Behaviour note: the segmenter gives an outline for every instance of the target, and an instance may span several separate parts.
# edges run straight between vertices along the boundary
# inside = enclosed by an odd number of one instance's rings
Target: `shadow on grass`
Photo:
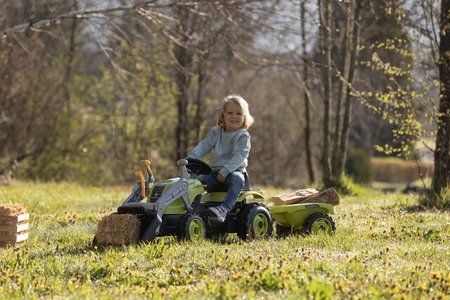
[[[430,203],[421,199],[420,199],[418,203],[413,205],[406,206],[401,208],[401,210],[407,213],[419,213],[424,212],[439,213],[450,212],[450,202],[440,203]]]

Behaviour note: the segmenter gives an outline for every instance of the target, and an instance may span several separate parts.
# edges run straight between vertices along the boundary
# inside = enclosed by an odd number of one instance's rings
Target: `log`
[[[22,242],[28,239],[28,232],[27,232],[16,235],[0,235],[0,245],[4,246],[9,245],[14,245],[18,243]]]
[[[0,232],[4,232],[19,233],[23,231],[25,231],[29,229],[29,224],[27,223],[18,223],[14,225],[0,225]]]
[[[20,223],[28,223],[29,217],[29,213],[23,213],[25,214],[15,215],[4,215],[0,214],[0,225],[8,225]]]
[[[311,189],[301,189],[294,192],[285,194],[275,195],[271,198],[271,200],[274,204],[281,205],[285,205],[297,203],[297,202],[307,198],[314,195],[319,194],[319,193],[320,192],[315,189],[309,188]]]
[[[337,192],[334,188],[330,188],[320,192],[314,189],[302,189],[290,194],[286,194],[276,195],[271,198],[272,202],[277,205],[284,205],[304,203],[328,203],[334,205],[334,206],[339,205],[340,201],[339,196]]]

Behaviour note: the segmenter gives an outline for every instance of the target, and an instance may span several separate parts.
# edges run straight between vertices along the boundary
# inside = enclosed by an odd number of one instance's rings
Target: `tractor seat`
[[[250,191],[250,181],[247,173],[245,172],[243,172],[245,181],[244,186],[242,190],[243,191]],[[210,191],[208,192],[227,192],[228,188],[225,184],[221,184],[221,185]]]

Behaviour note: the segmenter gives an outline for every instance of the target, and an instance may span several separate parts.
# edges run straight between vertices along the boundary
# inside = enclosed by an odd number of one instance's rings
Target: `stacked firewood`
[[[22,243],[28,239],[29,219],[29,215],[23,206],[19,204],[0,204],[0,246],[16,245]]]
[[[328,203],[334,205],[338,205],[340,202],[339,196],[337,192],[334,188],[330,188],[320,192],[314,189],[301,189],[296,191],[292,193],[282,194],[273,196],[271,200],[274,204],[279,205],[284,205],[304,203]]]

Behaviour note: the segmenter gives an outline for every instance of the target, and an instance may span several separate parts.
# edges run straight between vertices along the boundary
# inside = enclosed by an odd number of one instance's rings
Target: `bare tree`
[[[336,182],[340,182],[344,169],[345,158],[347,150],[348,140],[350,128],[351,112],[351,104],[352,100],[351,93],[351,88],[356,67],[357,46],[359,42],[360,30],[359,21],[361,1],[348,0],[344,11],[346,18],[341,47],[342,68],[339,73],[340,83],[337,100],[338,100],[336,113],[334,139],[332,161],[333,177]],[[344,108],[343,118],[341,121],[341,108]]]
[[[264,1],[271,5],[269,1],[244,0],[236,1],[139,1],[129,4],[125,1],[111,3],[101,6],[81,0],[75,0],[69,5],[51,6],[51,12],[36,14],[32,17],[16,18],[8,18],[8,22],[2,22],[1,35],[8,40],[16,40],[23,51],[32,54],[27,44],[31,45],[32,41],[24,38],[30,35],[35,37],[38,44],[40,39],[52,37],[68,47],[61,59],[65,64],[62,79],[52,80],[60,84],[50,91],[47,100],[37,96],[37,89],[26,99],[31,101],[34,96],[43,104],[47,103],[52,109],[47,109],[46,113],[55,112],[55,115],[49,115],[45,120],[59,125],[52,136],[57,142],[44,142],[38,148],[35,139],[27,140],[35,149],[22,154],[15,152],[8,161],[15,161],[19,158],[33,156],[38,160],[39,153],[47,153],[45,147],[51,148],[53,154],[48,153],[48,158],[55,158],[70,161],[70,152],[88,142],[79,140],[84,134],[75,134],[77,130],[74,123],[76,111],[85,112],[85,108],[76,107],[75,100],[82,95],[77,95],[72,91],[79,87],[71,82],[79,77],[75,75],[77,34],[83,30],[92,31],[95,46],[105,55],[103,59],[117,72],[101,71],[109,78],[101,82],[102,88],[111,95],[100,95],[98,102],[118,100],[115,104],[110,103],[107,112],[113,115],[101,117],[114,132],[105,134],[112,149],[108,156],[122,157],[122,161],[128,161],[131,156],[129,149],[138,150],[146,143],[142,142],[147,122],[145,100],[139,105],[129,100],[129,95],[120,95],[124,92],[131,93],[135,102],[140,101],[143,95],[153,95],[153,92],[140,94],[141,83],[132,72],[140,73],[134,68],[126,65],[125,51],[118,47],[133,47],[134,38],[126,34],[139,34],[128,30],[137,20],[141,22],[141,33],[148,38],[158,37],[159,44],[166,46],[166,53],[172,53],[172,78],[176,88],[177,110],[176,135],[177,145],[175,151],[177,157],[184,156],[189,145],[189,133],[194,126],[196,132],[195,139],[200,136],[200,126],[205,82],[209,72],[207,61],[215,54],[212,50],[220,39],[223,48],[214,48],[218,53],[226,47],[226,53],[240,58],[251,57],[251,44],[254,37],[252,26],[257,30],[261,25],[259,16],[272,13],[264,8]],[[146,91],[158,90],[154,82],[147,82]],[[62,55],[55,48],[46,53],[49,59],[55,54]],[[34,12],[38,6],[27,2],[27,10]],[[7,139],[13,142],[14,130],[8,129]],[[6,105],[5,113],[14,107],[5,102],[1,103]],[[193,123],[187,120],[194,115],[198,116]],[[191,104],[196,104],[196,112],[192,114]],[[138,52],[128,51],[130,55],[142,55]],[[32,107],[34,102],[24,102],[27,106]],[[135,131],[130,130],[131,124],[135,125]],[[120,22],[125,16],[129,22]],[[93,72],[98,72],[93,66],[89,66]],[[8,116],[8,122],[6,126],[10,124],[11,116]],[[13,121],[15,130],[20,130]],[[58,101],[52,101],[51,94]],[[135,90],[127,88],[134,85]],[[93,49],[91,45],[84,49]],[[63,38],[67,32],[68,38]],[[130,84],[131,78],[135,84]],[[108,84],[113,84],[110,90]]]
[[[155,22],[160,28],[165,37],[172,43],[171,47],[174,59],[174,77],[176,86],[178,117],[178,122],[176,130],[176,154],[177,158],[186,156],[189,147],[190,133],[193,128],[196,133],[194,138],[198,139],[200,135],[200,127],[202,103],[201,98],[207,74],[211,72],[207,70],[207,60],[212,58],[214,50],[219,51],[225,48],[232,49],[229,53],[238,57],[245,57],[251,51],[251,47],[241,48],[247,40],[253,40],[247,36],[257,33],[257,27],[261,25],[260,21],[256,22],[255,15],[260,14],[270,14],[269,9],[262,13],[258,11],[259,1],[264,8],[264,1],[242,0],[226,2],[215,1],[195,2],[178,2],[172,3],[171,7],[163,12],[154,12],[152,6],[150,9],[142,8],[143,13],[151,22]],[[190,122],[189,108],[196,104],[196,111],[194,122]],[[218,40],[221,40],[222,49],[217,48]],[[197,77],[196,85],[192,80]]]
[[[344,171],[344,167],[347,149],[350,127],[352,98],[351,93],[357,60],[357,50],[360,34],[360,13],[361,1],[350,0],[343,2],[335,2],[322,0],[318,2],[320,22],[320,50],[322,54],[323,99],[324,105],[323,121],[322,168],[322,181],[326,186],[339,185]],[[342,18],[345,25],[341,28],[336,28],[334,24],[338,18]],[[333,78],[339,78],[338,83]]]
[[[300,15],[301,37],[301,44],[303,59],[303,68],[301,78],[302,76],[303,88],[303,95],[305,107],[305,113],[304,111],[305,119],[305,133],[304,133],[306,153],[307,165],[309,180],[310,184],[311,183],[315,182],[315,174],[313,164],[313,157],[311,141],[311,124],[312,122],[310,117],[311,113],[310,104],[312,100],[308,91],[307,83],[308,69],[308,64],[306,46],[306,34],[305,30],[306,26],[305,13],[306,13],[305,0],[300,0]]]
[[[435,170],[432,185],[433,192],[440,198],[443,191],[448,190],[450,182],[450,0],[441,0],[440,24],[439,29],[440,36],[439,49],[439,64],[438,62],[440,84],[439,111],[437,122],[438,128],[436,139],[436,147],[434,156],[435,160]]]
[[[322,168],[322,182],[327,186],[331,186],[335,184],[332,181],[330,138],[331,109],[333,101],[333,90],[332,79],[333,75],[332,62],[332,40],[331,35],[333,30],[332,27],[332,13],[331,0],[318,0],[320,28],[320,39],[322,55],[322,72],[324,88],[323,102],[324,104],[323,127],[323,133],[322,158],[321,162]]]
[[[71,26],[69,39],[67,43],[68,45],[68,50],[66,68],[65,75],[62,83],[61,83],[63,90],[63,98],[66,102],[65,109],[65,122],[66,124],[63,136],[64,136],[65,140],[63,148],[63,160],[66,161],[69,159],[68,155],[71,146],[70,141],[72,133],[72,117],[71,88],[71,84],[73,73],[73,66],[75,54],[75,39],[78,22],[77,18],[73,18]],[[73,0],[73,4],[74,10],[78,10],[78,4],[77,0]],[[63,169],[62,177],[65,178],[65,173]]]

